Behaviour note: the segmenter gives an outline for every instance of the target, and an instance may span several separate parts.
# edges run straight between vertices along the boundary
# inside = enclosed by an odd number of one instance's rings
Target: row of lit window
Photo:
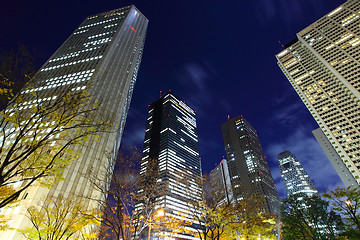
[[[78,32],[75,32],[74,35],[75,35],[86,32],[90,29],[86,29]]]
[[[49,62],[51,62],[63,60],[74,57],[79,56],[79,53],[75,54],[76,53],[72,53],[66,56],[53,59],[49,60]]]
[[[108,14],[104,15],[105,19],[106,17],[110,17],[116,15],[123,15],[128,11],[124,10],[121,12],[117,12],[120,10],[116,10],[116,12],[106,13]],[[126,7],[125,9],[127,9]]]
[[[25,93],[31,92],[35,92],[48,89],[54,88],[67,85],[82,82],[80,81],[84,81],[86,80],[85,78],[81,80],[76,80],[64,82],[50,85],[42,87],[34,88],[35,89],[26,90]],[[88,79],[90,79],[89,77]]]
[[[26,93],[39,91],[47,89],[55,88],[55,87],[67,85],[82,82],[90,79],[93,74],[93,71],[95,71],[95,69],[91,70],[89,70],[71,74],[66,75],[49,79],[44,81],[48,82],[46,86],[29,89],[22,92],[22,93]]]
[[[78,91],[83,90],[87,87],[85,86],[78,86],[80,87],[72,88],[71,91]]]
[[[194,128],[191,126],[186,122],[182,119],[180,117],[176,116],[177,117],[177,121],[181,122],[186,129],[192,134],[195,136]]]
[[[194,137],[190,135],[190,134],[186,132],[182,129],[181,128],[181,132],[182,132],[186,135],[192,139],[196,142],[198,142],[198,139],[194,138],[197,136],[191,132],[194,136]]]
[[[194,115],[195,115],[195,111],[188,106],[183,102],[179,100],[172,96],[173,95],[168,94],[168,95],[163,98],[165,99],[169,96],[171,96],[170,101],[169,99],[163,102],[163,105],[167,103],[169,101],[171,102],[181,109],[186,113],[188,114],[190,113]],[[189,116],[192,118],[194,118],[191,115]],[[136,46],[134,49],[136,50]]]
[[[116,24],[112,24],[105,26],[104,27],[104,28],[108,28],[118,25],[118,23],[114,23]]]
[[[295,57],[293,58],[287,62],[283,64],[285,68],[289,68],[294,65],[298,62],[296,58]]]
[[[109,38],[101,39],[98,40],[85,43],[84,44],[85,47],[89,47],[91,45],[97,45],[109,42],[110,40],[111,42],[112,37]]]
[[[75,52],[67,54],[51,60],[49,60],[49,62],[53,62],[61,60],[63,60],[73,57],[79,56],[80,53],[86,52],[98,49],[99,48],[101,47],[99,46],[100,47],[96,47],[90,48]]]
[[[180,116],[176,116],[177,120],[178,121],[182,123],[186,128],[191,130],[192,131],[195,129],[192,125],[185,121],[183,120],[185,119],[178,117]]]
[[[110,19],[103,21],[87,25],[86,25],[77,29],[80,29],[78,30],[82,29],[98,25],[109,22],[121,19],[121,17],[117,17],[117,18]]]
[[[91,77],[94,73],[95,69],[91,69],[91,70],[82,71],[56,77],[44,80],[40,82],[46,82],[47,84],[47,85],[55,83],[59,83],[60,81],[58,80],[66,81],[70,81],[78,79],[80,79],[88,77],[88,78]],[[86,79],[88,80],[90,79]]]
[[[107,32],[95,35],[87,37],[89,38],[87,39],[90,39],[103,36],[116,32],[116,30],[108,32]]]
[[[101,59],[102,57],[102,55],[98,56],[97,56],[85,59],[72,62],[59,65],[57,65],[55,66],[42,69],[41,72],[44,71],[49,71],[51,70],[60,68],[73,65],[80,63],[86,62],[94,60]]]
[[[174,141],[174,143],[178,146],[182,148],[191,154],[195,156],[198,156],[198,153],[186,146],[184,146]]]
[[[30,108],[37,105],[37,104],[42,102],[47,101],[53,100],[57,98],[57,96],[53,96],[53,97],[44,98],[40,99],[38,99],[31,101],[26,101],[18,104],[19,108],[18,107],[7,109],[6,108],[5,113],[10,112],[17,110],[21,110],[23,109]],[[23,93],[26,91],[21,92]],[[21,124],[23,124],[22,122]]]

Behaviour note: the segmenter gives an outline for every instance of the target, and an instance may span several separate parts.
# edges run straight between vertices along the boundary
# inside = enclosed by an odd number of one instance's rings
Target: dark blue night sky
[[[161,91],[171,90],[197,111],[200,154],[204,173],[211,171],[225,154],[219,126],[227,120],[227,114],[232,118],[242,114],[257,131],[281,197],[286,197],[276,158],[277,154],[288,149],[299,159],[319,190],[343,185],[311,133],[318,126],[277,65],[275,55],[282,50],[279,40],[284,44],[295,38],[297,33],[344,2],[344,0],[255,0],[249,1],[239,0],[225,1],[203,0],[162,1],[158,0],[120,1],[103,0],[99,1],[66,0],[60,1],[35,1],[15,0],[0,4],[0,47],[6,50],[17,47],[18,42],[40,52],[39,67],[47,59],[87,16],[97,13],[133,4],[150,20],[143,58],[135,89],[122,144],[142,147],[148,105],[157,99]]]

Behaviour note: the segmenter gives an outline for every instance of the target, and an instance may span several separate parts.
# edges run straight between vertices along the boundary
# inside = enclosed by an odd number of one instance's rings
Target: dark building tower
[[[241,200],[245,197],[252,195],[256,195],[261,198],[265,199],[263,207],[267,212],[274,213],[279,203],[279,199],[274,182],[265,157],[258,137],[256,132],[250,124],[241,116],[232,119],[221,125],[224,144],[229,166],[229,170],[231,178],[231,184],[233,188],[234,199]]]
[[[107,172],[112,170],[120,144],[123,131],[129,107],[141,60],[148,23],[148,19],[134,6],[129,6],[93,15],[86,18],[45,63],[30,81],[32,87],[21,89],[23,100],[21,109],[33,108],[51,101],[65,93],[73,94],[85,89],[91,97],[93,104],[100,107],[93,119],[95,123],[98,119],[111,122],[112,126],[108,131],[100,134],[96,140],[92,138],[82,143],[80,147],[73,149],[81,154],[64,170],[63,180],[54,182],[49,189],[38,184],[33,184],[23,193],[26,197],[20,196],[15,211],[12,206],[5,209],[9,218],[9,229],[33,227],[26,215],[26,208],[33,206],[40,207],[40,202],[46,198],[52,198],[61,195],[66,198],[83,197],[94,199],[86,202],[89,207],[98,208],[98,200],[104,197],[101,192],[95,189],[86,175],[91,168],[96,179],[101,179]],[[0,231],[0,239],[25,239],[22,234],[14,230]],[[110,160],[107,151],[113,153]],[[42,119],[41,125],[49,123]],[[74,240],[81,237],[73,235]]]
[[[187,220],[191,222],[191,213],[194,212],[188,202],[201,200],[201,188],[200,184],[201,174],[201,164],[198,151],[197,126],[196,125],[195,111],[169,91],[156,101],[149,106],[145,137],[143,151],[143,156],[141,164],[140,175],[145,176],[147,172],[153,168],[157,169],[159,174],[150,182],[165,185],[167,190],[159,193],[160,195],[156,204],[157,208],[161,208],[164,212],[166,216],[171,216],[183,220]],[[177,238],[194,239],[191,236],[179,234]],[[141,204],[137,204],[137,208],[142,208]],[[197,231],[193,228],[189,228],[190,231]],[[140,193],[144,190],[140,189]],[[155,235],[158,233],[151,233]]]
[[[287,151],[278,154],[278,160],[282,179],[283,179],[288,197],[294,194],[301,193],[306,194],[310,196],[318,193],[313,183],[304,169],[300,163],[291,152]]]

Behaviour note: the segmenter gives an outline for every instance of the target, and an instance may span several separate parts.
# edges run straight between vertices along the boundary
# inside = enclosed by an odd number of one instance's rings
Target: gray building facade
[[[312,131],[312,132],[317,141],[320,145],[330,162],[339,176],[343,183],[346,187],[353,186],[353,187],[358,185],[355,179],[334,148],[320,128],[318,128]]]
[[[279,204],[279,198],[274,181],[272,176],[257,134],[254,128],[241,116],[229,120],[225,123],[221,125],[221,129],[226,153],[229,166],[229,170],[231,179],[231,183],[235,200],[241,200],[244,198],[254,195],[264,199],[262,206],[268,213],[275,213]]]
[[[92,138],[73,149],[80,153],[79,157],[70,163],[64,172],[62,181],[54,182],[50,188],[45,188],[38,184],[34,184],[22,194],[15,210],[3,209],[11,220],[10,227],[17,228],[32,226],[25,217],[26,207],[37,206],[43,199],[56,197],[60,194],[66,198],[77,196],[95,199],[103,198],[100,192],[95,190],[85,175],[91,169],[95,175],[101,178],[107,171],[112,170],[120,144],[123,131],[129,107],[141,60],[148,23],[148,19],[134,6],[129,6],[93,15],[86,18],[80,25],[65,41],[46,62],[34,76],[31,81],[33,88],[22,89],[21,93],[24,97],[24,105],[36,99],[53,99],[61,93],[85,90],[91,95],[92,104],[99,106],[98,115],[99,119],[111,122],[111,128],[106,132],[100,133],[97,139]],[[23,239],[22,235],[14,231],[9,231],[0,232],[0,239]],[[96,201],[87,201],[88,206],[92,208],[97,206]],[[110,159],[107,153],[111,153]]]

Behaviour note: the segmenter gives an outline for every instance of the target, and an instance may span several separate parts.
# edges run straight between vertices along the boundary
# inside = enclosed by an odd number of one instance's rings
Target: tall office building
[[[221,126],[225,149],[228,161],[232,187],[235,199],[239,200],[252,195],[256,195],[264,199],[262,206],[266,212],[275,213],[279,204],[279,197],[270,171],[257,134],[253,127],[241,116],[229,120]]]
[[[220,194],[221,200],[222,198],[221,203],[231,203],[233,200],[231,181],[228,164],[226,159],[223,159],[210,173],[210,180],[212,188]]]
[[[298,33],[296,39],[285,46],[283,51],[276,55],[279,66],[317,122],[321,129],[359,185],[360,180],[360,109],[359,105],[360,101],[360,30],[359,26],[360,20],[360,2],[356,0],[350,0]]]
[[[304,169],[300,163],[290,151],[285,151],[277,155],[282,179],[285,185],[286,191],[288,196],[299,193],[303,193],[309,196],[313,195],[318,193],[313,183]]]
[[[173,217],[182,220],[186,219],[193,223],[192,215],[195,210],[191,206],[188,202],[195,201],[200,201],[202,197],[201,186],[201,164],[198,149],[197,128],[195,111],[169,91],[149,106],[149,108],[144,141],[143,154],[140,171],[140,176],[145,176],[146,172],[155,168],[159,173],[154,182],[166,187],[166,191],[161,192],[156,203],[156,208],[160,208],[165,212],[165,216]],[[177,234],[176,238],[193,239],[197,239],[187,234]],[[192,227],[183,226],[188,230],[196,233],[197,224],[195,221]],[[150,165],[150,161],[155,161],[155,165]],[[139,191],[140,195],[143,190],[140,187]],[[137,204],[137,208],[141,208],[141,204]],[[154,231],[154,235],[159,234]]]
[[[74,149],[82,154],[71,162],[63,174],[65,180],[53,183],[50,189],[41,187],[36,183],[19,196],[20,200],[15,208],[5,208],[2,212],[11,218],[10,227],[16,228],[30,226],[25,215],[25,208],[31,206],[37,206],[42,199],[56,197],[59,193],[65,197],[84,196],[96,199],[103,197],[100,193],[92,188],[90,181],[85,178],[86,173],[91,169],[95,175],[100,176],[113,167],[119,147],[128,110],[142,55],[148,21],[133,5],[87,17],[47,61],[35,75],[31,81],[33,88],[24,89],[21,93],[27,101],[23,102],[24,108],[35,106],[30,104],[49,101],[66,92],[76,91],[86,89],[95,103],[99,106],[98,115],[108,116],[106,120],[112,122],[112,127],[108,131],[99,134],[98,139],[85,142],[78,148]],[[0,239],[23,239],[22,235],[13,231],[0,232]],[[96,207],[96,201],[90,202],[89,206]],[[112,159],[108,158],[108,152],[112,152]]]

